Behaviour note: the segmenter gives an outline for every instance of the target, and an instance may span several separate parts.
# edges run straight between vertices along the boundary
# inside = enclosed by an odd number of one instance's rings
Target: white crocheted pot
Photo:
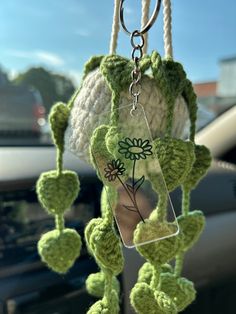
[[[97,68],[89,73],[84,80],[80,91],[74,101],[69,120],[69,124],[66,133],[65,142],[66,140],[66,148],[80,158],[88,162],[89,162],[89,139],[96,127],[102,124],[107,124],[110,122],[105,120],[107,115],[105,113],[111,110],[111,92],[99,68]],[[164,136],[166,126],[167,108],[163,97],[160,92],[155,80],[149,76],[145,75],[142,80],[142,90],[139,101],[144,108],[151,132],[153,139]],[[188,116],[188,111],[187,106],[182,96],[178,96],[175,103],[174,112],[172,132],[173,137],[178,138],[182,135]],[[121,92],[119,107],[129,105],[132,101],[128,91]],[[129,117],[120,115],[120,119],[128,119]]]

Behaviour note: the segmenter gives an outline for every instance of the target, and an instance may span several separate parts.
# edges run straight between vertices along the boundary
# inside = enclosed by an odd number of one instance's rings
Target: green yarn
[[[189,141],[184,141],[180,139],[177,139],[166,137],[162,139],[158,138],[153,143],[159,161],[166,184],[168,191],[171,191],[178,187],[184,181],[191,170],[195,159],[194,148],[194,144]],[[163,185],[160,179],[157,183],[160,182],[159,184]],[[159,191],[162,187],[158,187]],[[152,176],[152,174],[149,175]]]
[[[185,84],[184,89],[182,93],[183,98],[184,98],[188,108],[190,121],[190,140],[194,142],[195,135],[196,129],[197,111],[197,97],[194,91],[191,81],[187,79]]]
[[[152,278],[154,274],[154,266],[148,262],[145,262],[140,269],[138,273],[138,281],[136,282],[144,282],[148,284],[149,285],[151,284]],[[161,265],[161,274],[168,273],[173,273],[173,267],[170,265],[166,263],[166,264]]]
[[[130,60],[117,55],[110,55],[105,57],[102,61],[100,66],[100,70],[105,79],[106,79],[107,83],[111,90],[117,93],[120,93],[121,91],[128,90],[129,85],[131,82],[131,77],[130,73],[132,72],[133,68],[133,64]]]
[[[143,74],[150,68],[151,64],[151,57],[149,55],[145,55],[140,61],[139,64],[142,75]]]
[[[62,274],[66,273],[73,264],[80,253],[82,242],[79,234],[74,229],[64,229],[64,219],[63,215],[65,211],[69,209],[78,195],[80,188],[80,183],[76,173],[68,170],[63,170],[64,134],[67,127],[70,111],[69,107],[62,103],[57,103],[52,108],[49,115],[49,120],[52,132],[52,136],[54,143],[57,148],[57,169],[47,172],[41,174],[36,185],[36,190],[38,195],[38,199],[42,206],[51,214],[55,216],[56,229],[46,233],[41,238],[38,243],[38,251],[42,261],[46,263],[48,267],[55,271]]]
[[[123,155],[118,152],[119,147],[118,142],[124,139],[124,135],[120,132],[118,127],[114,126],[110,126],[107,133],[106,134],[105,138],[107,150],[112,154],[114,160],[115,159],[120,159],[124,165],[127,175],[123,175],[123,181],[127,181],[125,180],[129,178],[128,177],[129,171],[130,171],[133,163],[132,164],[132,160],[124,158],[124,155]]]
[[[111,293],[110,298],[105,297],[104,296],[102,300],[98,301],[94,304],[91,307],[87,313],[88,314],[119,314],[119,300],[116,291],[112,290]]]
[[[117,189],[110,186],[104,186],[102,191],[101,198],[101,211],[103,219],[106,220],[113,226],[113,213],[112,208],[115,208],[118,201],[118,194]]]
[[[168,273],[165,273],[161,275],[160,282],[161,282],[160,289],[164,292],[174,301],[178,311],[179,312],[183,311],[186,307],[194,301],[196,296],[196,291],[194,287],[193,283],[185,278],[179,278],[172,274]]]
[[[178,223],[181,231],[183,235],[183,248],[182,246],[183,251],[187,251],[189,249],[196,243],[200,236],[204,228],[205,224],[205,218],[203,212],[198,210],[196,210],[191,212],[186,215],[182,215],[178,217]]]
[[[149,239],[154,239],[155,237],[158,239],[169,235],[167,238],[154,242],[143,245],[137,246],[136,248],[141,255],[148,261],[152,264],[160,266],[165,263],[171,260],[176,254],[179,250],[180,244],[179,237],[170,236],[171,235],[176,232],[176,226],[169,223],[160,223],[155,221],[145,220],[145,223],[140,223],[138,224],[134,233],[134,243],[136,244],[143,243]]]
[[[124,261],[120,239],[117,236],[113,226],[113,220],[112,211],[115,207],[117,202],[117,189],[106,185],[103,190],[101,198],[102,218],[92,219],[86,227],[85,232],[85,238],[89,252],[93,255],[97,263],[101,269],[100,273],[90,275],[86,283],[88,292],[98,297],[103,297],[103,299],[97,302],[90,308],[88,313],[110,313],[119,314],[119,302],[118,298],[119,290],[119,283],[115,276],[119,274],[123,269]]]
[[[76,173],[71,171],[65,170],[59,176],[56,170],[51,171],[47,172],[41,174],[37,182],[36,188],[39,200],[41,204],[49,213],[54,214],[61,214],[65,212],[72,204],[76,198],[78,194],[80,186],[78,178]]]
[[[91,236],[96,226],[100,225],[103,221],[103,219],[101,218],[95,218],[91,219],[85,228],[85,229],[84,233],[87,246],[89,252],[92,254],[91,244],[90,242]]]
[[[99,273],[90,274],[87,279],[86,282],[86,288],[89,294],[90,294],[95,297],[100,298],[102,298],[104,294],[105,288],[105,276],[103,272],[97,272]],[[112,281],[112,289],[116,291],[117,295],[119,295],[120,291],[120,284],[116,277],[113,276]]]
[[[115,275],[117,275],[122,272],[124,264],[124,260],[121,248],[121,244],[120,240],[114,231],[111,225],[106,223],[102,222],[95,227],[91,235],[90,240],[90,247],[92,250],[97,262],[101,268],[104,268],[110,271]]]
[[[182,214],[178,219],[180,230],[179,235],[174,237],[172,233],[177,233],[176,224],[167,223],[166,211],[168,199],[159,169],[152,171],[151,165],[146,165],[145,178],[150,180],[153,188],[158,194],[158,206],[144,223],[139,223],[134,233],[134,242],[138,251],[147,261],[139,271],[138,282],[132,290],[130,298],[135,311],[139,314],[175,314],[184,309],[194,300],[196,292],[192,283],[181,276],[184,254],[197,240],[204,227],[205,220],[203,215],[199,210],[189,213],[190,205],[190,192],[204,175],[210,165],[210,155],[208,149],[194,144],[196,115],[197,111],[196,98],[191,82],[187,79],[182,65],[170,59],[162,60],[156,51],[150,56],[145,56],[141,59],[140,68],[143,74],[151,68],[154,79],[167,105],[167,119],[165,137],[154,139],[154,146],[166,183],[169,192],[181,185],[183,190],[183,203]],[[126,169],[130,168],[129,162],[122,160],[118,150],[118,143],[123,137],[118,127],[119,115],[118,109],[123,92],[128,90],[131,80],[130,74],[134,67],[133,61],[115,55],[92,57],[85,66],[84,73],[84,79],[93,69],[99,68],[112,94],[110,123],[102,125],[95,129],[91,137],[90,146],[90,157],[98,175],[105,185],[101,200],[101,206],[102,218],[92,219],[85,229],[85,238],[88,249],[101,269],[99,273],[91,274],[86,281],[86,286],[89,293],[101,299],[91,306],[87,314],[119,314],[119,283],[115,276],[122,272],[124,261],[120,239],[117,236],[114,226],[113,212],[117,206],[119,182],[106,180],[103,173],[108,161],[120,158],[125,164]],[[75,183],[69,188],[66,180],[62,178],[66,171],[62,171],[62,155],[64,148],[64,133],[67,126],[69,113],[79,89],[73,96],[67,107],[61,103],[56,105],[51,112],[50,117],[54,143],[58,147],[57,170],[40,177],[37,189],[41,203],[49,212],[55,215],[57,230],[51,231],[59,238],[65,234],[63,214],[66,209],[71,206],[79,190]],[[190,130],[190,142],[170,137],[173,124],[173,116],[176,99],[179,95],[183,97],[188,107],[191,125]],[[61,240],[55,240],[56,236],[49,236],[50,240],[42,240],[47,234],[42,237],[39,243],[42,259],[48,263],[50,268],[63,273],[63,263],[67,265],[66,271],[73,263],[73,258],[65,255],[64,260],[53,259],[52,248],[56,251],[55,256],[64,256],[63,252],[64,248],[58,244]],[[168,237],[161,240],[143,245],[137,245],[155,238]],[[167,263],[176,257],[175,270]]]
[[[49,268],[56,272],[61,273],[66,273],[73,264],[76,258],[79,256],[81,248],[82,242],[81,244],[81,239],[79,235],[75,230],[71,229],[64,229],[62,232],[55,230],[48,232],[42,236],[38,243],[38,251],[41,257],[42,261],[46,263]]]
[[[105,57],[102,55],[98,56],[93,56],[85,63],[83,75],[83,81],[85,77],[92,71],[99,67],[102,61],[102,59]]]
[[[154,271],[154,269],[153,265],[148,262],[145,262],[140,269],[138,273],[138,281],[136,282],[143,282],[148,284],[149,285],[150,285]]]
[[[196,158],[191,171],[186,178],[184,183],[183,184],[184,188],[190,190],[196,187],[199,182],[205,175],[207,171],[211,164],[211,160],[212,160],[210,152],[208,148],[203,145],[195,145],[195,154]]]
[[[68,123],[69,114],[70,112],[67,106],[63,103],[56,103],[51,109],[49,116],[49,120],[51,127],[53,140],[56,146],[62,151],[64,150],[64,133],[67,127]]]
[[[156,291],[151,288],[148,284],[144,283],[136,283],[131,292],[130,297],[131,303],[135,310],[137,314],[175,314],[177,313],[177,309],[174,303],[168,295],[161,291]]]
[[[107,185],[110,186],[114,186],[119,185],[119,182],[114,181],[110,182],[103,174],[104,169],[107,167],[107,163],[108,161],[112,161],[114,158],[112,154],[108,151],[106,144],[105,137],[109,129],[109,125],[101,125],[95,129],[90,140],[90,159],[97,172],[98,177]]]
[[[183,91],[186,84],[186,74],[181,64],[173,61],[172,59],[166,59],[162,60],[159,54],[155,50],[151,56],[151,65],[153,76],[157,83],[161,93],[166,101],[167,109],[167,119],[166,134],[170,135],[172,127],[173,122],[173,118],[174,106],[177,96],[181,95]]]

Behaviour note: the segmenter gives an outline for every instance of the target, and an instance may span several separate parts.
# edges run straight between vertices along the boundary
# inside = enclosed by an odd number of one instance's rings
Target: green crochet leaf
[[[90,274],[87,279],[86,282],[86,288],[89,294],[93,296],[98,298],[102,298],[104,294],[105,280],[105,276],[103,272],[97,272],[99,273]],[[112,281],[112,289],[116,291],[117,295],[119,295],[120,291],[120,284],[116,277],[113,276]]]
[[[181,231],[183,235],[183,250],[186,251],[189,249],[196,243],[200,236],[204,228],[205,224],[205,218],[203,212],[198,210],[196,210],[191,212],[186,216],[181,215],[177,218],[179,225]]]
[[[150,285],[154,273],[154,269],[153,265],[148,262],[147,262],[143,264],[139,271],[138,276],[138,282],[144,282]],[[163,264],[161,267],[161,273],[172,273],[173,271],[173,269],[171,265],[167,264]]]
[[[92,56],[86,63],[84,67],[84,72],[83,79],[91,72],[100,66],[101,63],[104,56],[102,55],[98,56]]]
[[[118,127],[112,126],[110,126],[108,131],[106,134],[106,138],[105,138],[107,150],[112,154],[114,160],[115,159],[120,159],[125,166],[126,172],[127,173],[129,173],[129,171],[131,168],[133,164],[132,160],[125,158],[124,155],[123,155],[118,152],[119,148],[119,142],[124,139],[124,135],[120,132]],[[125,178],[124,181],[126,180]]]
[[[109,300],[105,297],[101,300],[92,305],[87,313],[88,314],[119,314],[119,300],[117,294],[113,289],[111,292],[111,294]]]
[[[164,139],[159,138],[154,141],[153,145],[155,149],[162,171],[167,187],[168,191],[172,191],[177,187],[184,181],[191,170],[193,164],[195,160],[194,148],[194,144],[189,141],[184,141],[180,139],[169,138],[165,137]],[[155,189],[156,187],[160,191],[163,189],[162,180],[158,180],[158,176],[154,173],[148,173],[149,176]]]
[[[210,152],[208,148],[202,145],[195,145],[195,153],[196,159],[194,163],[191,171],[186,178],[183,184],[184,188],[188,190],[190,190],[196,187],[200,180],[206,175],[207,171],[211,164],[211,160],[212,160]]]
[[[190,121],[190,140],[194,142],[195,133],[196,129],[197,111],[197,97],[194,91],[193,85],[192,85],[191,81],[187,79],[186,82],[182,95],[188,108]]]
[[[118,183],[114,181],[113,182],[109,182],[105,177],[101,177],[102,173],[101,174],[99,170],[104,170],[107,166],[108,161],[112,161],[114,159],[113,155],[109,152],[106,146],[106,144],[105,137],[109,129],[109,125],[101,125],[95,129],[92,135],[90,142],[90,159],[93,164],[94,168],[97,170],[97,174],[100,179],[105,183],[103,184],[115,186]]]
[[[71,229],[65,229],[61,232],[57,230],[50,231],[42,236],[38,243],[38,251],[41,257],[42,261],[46,263],[49,268],[58,273],[66,273],[73,265],[76,259],[80,254],[81,246],[82,244],[80,236],[75,230]]]
[[[168,105],[172,105],[177,97],[177,96],[181,94],[185,86],[186,82],[186,74],[181,64],[174,61],[170,59],[166,59],[162,60],[160,55],[155,51],[151,54],[151,64],[153,75],[158,85],[158,86]]]
[[[63,103],[56,103],[51,109],[49,116],[49,120],[51,127],[52,133],[52,137],[55,144],[59,149],[63,151],[64,149],[64,134],[68,124],[69,114],[70,112],[68,107]]]
[[[151,65],[151,57],[149,55],[145,55],[140,61],[139,66],[140,64],[140,69],[143,75],[150,67]]]
[[[119,147],[118,145],[119,141],[121,141],[122,140],[124,136],[119,132],[119,128],[115,126],[111,126],[110,128],[109,126],[108,132],[107,130],[105,141],[106,139],[106,144],[107,148],[110,153],[111,154],[116,158],[120,157],[119,153],[118,152]]]
[[[131,75],[130,75],[132,71],[134,66],[130,60],[117,55],[111,55],[104,57],[100,66],[101,73],[102,73],[106,80],[111,90],[117,92],[115,93],[119,93],[122,91],[128,90],[128,88],[131,82]]]
[[[122,272],[124,264],[124,260],[122,252],[122,246],[120,240],[115,233],[115,232],[111,225],[105,222],[100,222],[102,223],[96,225],[92,232],[89,240],[89,244],[95,258],[100,267],[107,270],[111,271],[115,276]]]
[[[87,248],[90,254],[92,255],[93,253],[91,247],[90,239],[94,229],[103,222],[103,219],[101,218],[93,218],[95,219],[91,219],[85,228],[85,229],[84,233],[87,246]]]
[[[193,283],[185,278],[179,278],[172,274],[168,273],[163,273],[165,274],[161,274],[160,283],[161,281],[160,290],[161,290],[167,294],[174,301],[179,313],[180,312],[182,311],[195,300],[196,295],[196,291],[194,287]]]
[[[64,170],[59,176],[57,170],[46,172],[41,174],[37,182],[36,188],[37,190],[38,198],[41,204],[49,213],[54,214],[61,214],[71,207],[78,194],[80,189],[80,185],[78,177],[76,173],[72,171]]]
[[[170,237],[154,242],[144,245],[140,245],[136,247],[137,250],[147,261],[156,266],[158,265],[160,266],[174,258],[174,257],[178,251],[181,244],[180,238],[176,236],[170,236]],[[138,244],[147,242],[147,239],[157,239],[163,237],[164,233],[167,237],[167,234],[171,235],[176,232],[176,226],[169,223],[162,223],[146,219],[144,224],[143,222],[138,224],[134,233],[134,244]]]
[[[136,282],[143,282],[148,284],[149,285],[150,285],[154,271],[154,269],[153,265],[148,262],[147,262],[143,264],[138,273],[138,281]]]
[[[137,314],[175,314],[177,313],[177,309],[173,301],[164,292],[158,291],[154,291],[148,284],[144,283],[136,283],[131,292],[130,297],[131,303],[135,310]]]

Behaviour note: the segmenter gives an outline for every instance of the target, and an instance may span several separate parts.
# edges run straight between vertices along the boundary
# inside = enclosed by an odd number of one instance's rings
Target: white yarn
[[[165,57],[169,57],[173,58],[173,54],[172,37],[172,25],[171,6],[171,0],[163,0],[163,5],[164,23],[164,41]]]
[[[87,75],[83,83],[83,86],[75,100],[70,116],[69,123],[66,134],[66,145],[68,149],[83,160],[89,161],[88,149],[90,137],[97,126],[109,123],[109,112],[111,109],[111,92],[98,68]],[[140,102],[144,108],[153,138],[163,136],[166,128],[166,114],[167,116],[166,104],[158,88],[155,80],[150,77],[144,76],[142,82],[142,92],[140,96]],[[172,132],[173,137],[180,137],[183,131],[188,115],[188,110],[183,98],[180,95],[176,100],[174,112],[174,116]],[[119,106],[129,105],[132,101],[128,92],[122,92]],[[128,121],[129,117],[120,114],[120,118],[122,122]]]
[[[149,17],[150,4],[151,0],[142,0],[142,15],[141,26],[142,28],[147,24]],[[144,42],[143,53],[145,54],[147,53],[148,43],[148,33],[147,31],[144,35]]]
[[[109,53],[111,54],[115,54],[116,53],[118,38],[119,30],[120,26],[119,19],[119,14],[120,0],[114,0],[114,11],[113,20],[111,36],[110,45],[110,49]]]

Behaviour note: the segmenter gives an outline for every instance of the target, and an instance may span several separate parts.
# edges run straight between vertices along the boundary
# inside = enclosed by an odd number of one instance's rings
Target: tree
[[[0,68],[0,87],[2,87],[8,85],[9,83],[8,75],[3,71],[1,67]]]
[[[36,68],[31,68],[25,72],[18,75],[12,82],[18,85],[24,85],[31,86],[38,90],[42,97],[45,108],[49,112],[50,108],[55,102],[60,101],[67,102],[73,93],[75,88],[71,80],[63,75],[55,74],[47,70],[42,67],[38,67]]]

